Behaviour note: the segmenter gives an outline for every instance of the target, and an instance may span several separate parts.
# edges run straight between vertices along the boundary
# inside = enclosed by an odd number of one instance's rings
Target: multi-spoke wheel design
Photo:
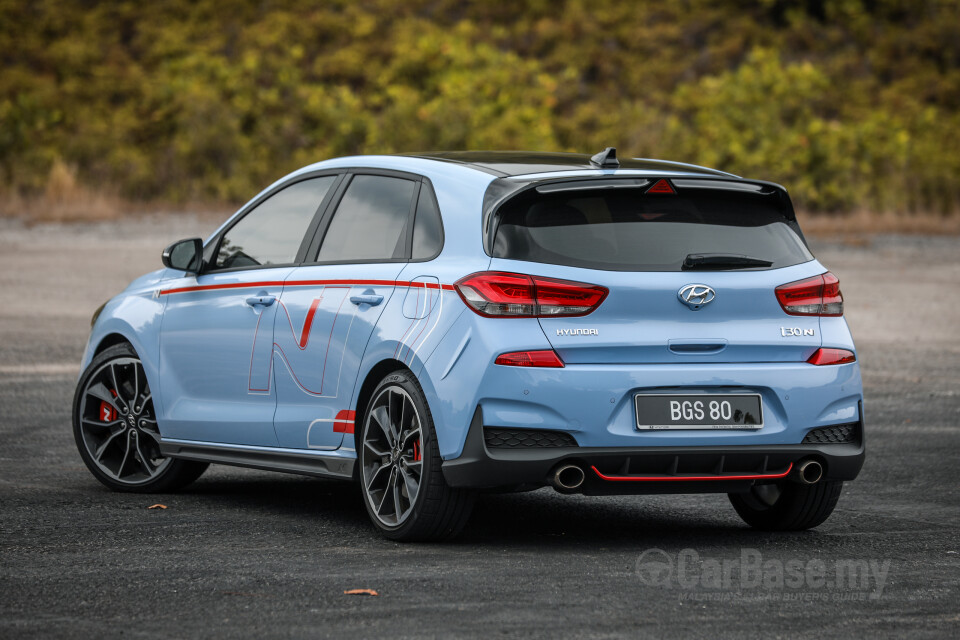
[[[129,344],[119,344],[108,348],[96,356],[81,376],[75,395],[73,422],[75,439],[82,458],[95,477],[108,487],[117,491],[150,492],[172,490],[189,484],[202,474],[209,464],[163,457],[159,446],[161,437],[150,390],[141,360]]]
[[[366,509],[373,523],[386,538],[404,541],[433,541],[447,539],[455,535],[465,526],[476,496],[473,491],[449,486],[444,478],[441,457],[432,415],[422,388],[410,371],[398,370],[386,375],[372,391],[360,410],[363,416],[356,438],[360,481]]]
[[[423,477],[423,431],[421,418],[412,397],[400,386],[392,385],[381,389],[371,402],[363,430],[362,479],[365,496],[375,517],[386,526],[395,527],[402,524],[411,514],[419,496]]]
[[[146,483],[158,476],[171,461],[161,456],[159,448],[160,435],[157,427],[151,395],[141,361],[133,356],[110,360],[103,364],[88,377],[80,399],[79,420],[83,443],[97,467],[111,479],[128,484]]]

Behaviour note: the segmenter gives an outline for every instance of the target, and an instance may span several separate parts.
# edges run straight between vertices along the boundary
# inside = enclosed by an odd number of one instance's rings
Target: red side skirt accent
[[[700,481],[748,480],[765,479],[777,479],[786,477],[792,471],[793,463],[791,463],[785,471],[771,474],[719,475],[702,476],[684,475],[631,476],[605,475],[594,466],[591,467],[597,476],[605,481],[624,482],[639,482]]]

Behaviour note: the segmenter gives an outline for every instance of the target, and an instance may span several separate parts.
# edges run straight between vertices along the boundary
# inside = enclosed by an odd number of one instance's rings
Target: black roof
[[[529,174],[590,169],[599,169],[597,165],[590,163],[591,156],[587,154],[510,151],[451,151],[401,154],[407,156],[438,160],[468,165],[478,170],[501,177]],[[706,175],[731,177],[728,173],[695,165],[650,159],[622,158],[618,168],[647,171],[652,173],[679,171]]]

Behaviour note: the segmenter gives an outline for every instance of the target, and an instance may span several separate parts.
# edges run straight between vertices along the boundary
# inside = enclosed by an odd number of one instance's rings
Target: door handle
[[[375,294],[372,290],[368,290],[361,295],[351,296],[350,301],[354,304],[359,305],[364,304],[368,304],[372,306],[377,306],[383,301],[383,295]]]
[[[256,296],[246,298],[246,304],[252,307],[262,306],[265,307],[271,306],[275,301],[275,296],[268,295],[266,292],[261,292]]]

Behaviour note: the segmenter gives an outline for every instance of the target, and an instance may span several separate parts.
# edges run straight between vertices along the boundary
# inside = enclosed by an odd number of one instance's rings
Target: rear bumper
[[[488,449],[484,440],[482,411],[478,406],[470,426],[461,456],[443,463],[443,472],[448,485],[466,488],[493,488],[523,485],[540,486],[548,484],[552,471],[562,464],[574,464],[585,470],[585,481],[576,491],[590,495],[731,492],[742,492],[757,483],[778,481],[788,476],[798,463],[810,459],[818,461],[824,468],[823,480],[847,481],[857,478],[865,458],[861,411],[857,438],[852,443],[666,447],[580,447],[572,446],[512,449]]]

